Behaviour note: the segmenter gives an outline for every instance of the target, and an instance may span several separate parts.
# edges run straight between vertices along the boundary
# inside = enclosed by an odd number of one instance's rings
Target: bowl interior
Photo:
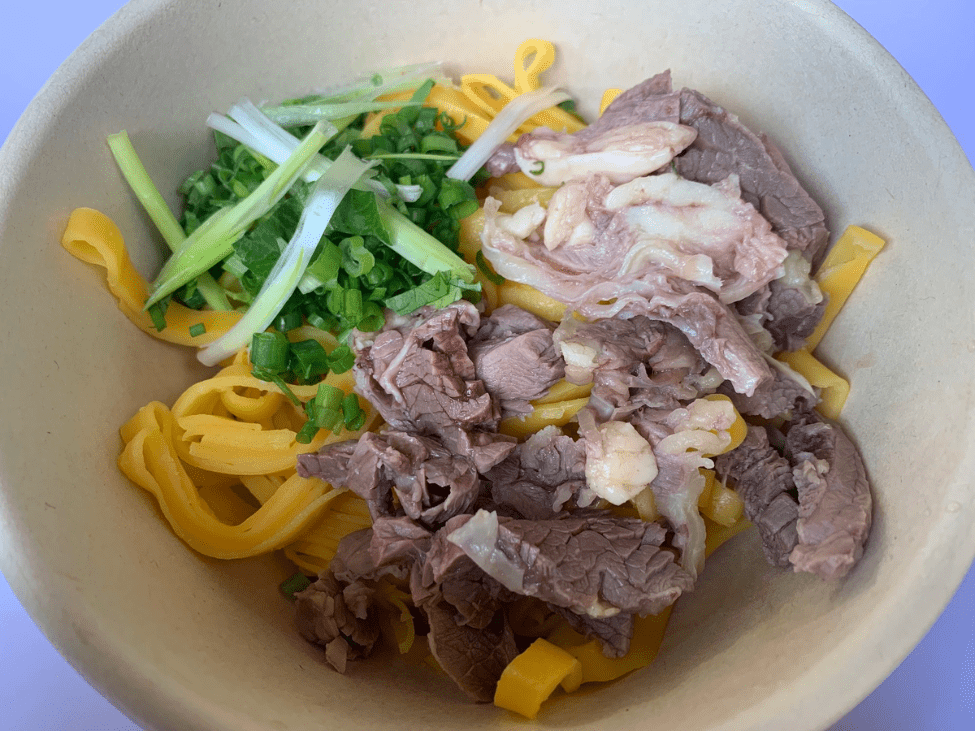
[[[171,401],[203,372],[190,353],[140,334],[118,311],[95,271],[69,257],[58,244],[68,213],[77,205],[98,208],[118,222],[138,268],[151,275],[161,260],[161,242],[119,175],[104,143],[105,135],[126,128],[148,169],[175,209],[177,183],[208,161],[211,146],[202,122],[240,97],[281,99],[346,81],[359,73],[403,63],[445,58],[457,70],[510,75],[514,49],[528,36],[553,40],[559,56],[547,79],[574,92],[584,116],[593,116],[604,88],[628,86],[669,67],[677,84],[699,89],[772,137],[826,212],[834,237],[849,224],[865,225],[889,241],[817,352],[853,384],[843,422],[863,453],[874,486],[876,520],[863,562],[845,581],[833,585],[767,567],[754,534],[744,534],[715,555],[694,593],[681,601],[656,664],[606,687],[566,699],[544,711],[539,725],[590,729],[653,726],[701,729],[821,729],[873,689],[914,646],[942,609],[973,558],[972,393],[975,353],[972,312],[975,217],[975,175],[939,115],[898,65],[867,34],[828,2],[728,1],[566,2],[320,2],[197,4],[144,0],[126,7],[77,51],[34,102],[0,154],[0,318],[8,335],[0,341],[7,382],[0,439],[0,566],[26,607],[62,653],[119,707],[148,729],[280,729],[516,726],[519,722],[496,709],[470,705],[443,678],[375,658],[337,676],[294,631],[291,609],[276,590],[289,568],[278,558],[220,563],[193,554],[170,532],[153,500],[117,473],[118,426],[145,402]]]

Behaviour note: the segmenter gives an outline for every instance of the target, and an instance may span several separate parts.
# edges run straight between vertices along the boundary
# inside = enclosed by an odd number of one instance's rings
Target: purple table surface
[[[950,604],[923,640],[883,684],[828,731],[959,731],[975,729],[975,571],[970,570]],[[965,149],[970,160],[975,160],[975,124],[972,117],[972,79],[975,74],[975,3],[970,0],[929,0],[922,5],[904,0],[840,0],[836,3],[873,34],[900,62],[935,104]],[[6,582],[0,576],[0,731],[139,731],[137,727],[92,688],[57,653],[21,607]],[[0,14],[5,32],[0,54],[0,137],[4,140],[18,117],[49,76],[82,41],[124,3],[119,0],[87,0],[80,2],[9,3]]]

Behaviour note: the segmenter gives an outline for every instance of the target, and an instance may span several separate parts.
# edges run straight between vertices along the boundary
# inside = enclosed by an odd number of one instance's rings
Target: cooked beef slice
[[[600,133],[604,130],[621,127],[650,120],[676,123],[680,122],[680,93],[673,92],[670,69],[649,78],[623,92],[611,102],[596,121],[576,134],[586,136]]]
[[[504,142],[497,148],[485,164],[488,173],[493,177],[500,177],[506,174],[520,171],[520,167],[517,162],[514,152],[515,148],[513,144],[508,142]]]
[[[491,498],[496,506],[513,510],[515,516],[531,520],[552,518],[566,510],[588,506],[595,497],[586,489],[585,472],[585,447],[583,442],[565,435],[556,427],[550,426],[541,430],[515,449],[506,459],[487,473],[486,477],[491,486]]]
[[[482,510],[462,526],[448,534],[448,540],[457,544],[486,572],[515,593],[538,598],[551,604],[594,617],[612,616],[621,612],[656,614],[674,602],[685,591],[691,591],[694,579],[675,563],[673,553],[660,548],[667,533],[662,526],[637,519],[620,517],[606,511],[582,510],[558,519],[532,521],[507,518]]]
[[[456,623],[478,628],[488,625],[502,605],[515,599],[511,591],[485,572],[459,547],[446,539],[450,534],[467,523],[471,516],[464,515],[454,518],[433,535],[429,549],[411,577],[411,590],[415,604],[422,608],[445,601],[454,610]]]
[[[474,363],[476,374],[493,397],[498,400],[505,415],[530,413],[532,408],[529,402],[546,394],[549,388],[564,376],[564,364],[561,356],[553,344],[554,325],[514,305],[505,305],[495,310],[482,324],[468,345],[470,356]]]
[[[787,244],[790,249],[798,249],[816,266],[824,254],[829,235],[822,209],[806,192],[791,171],[782,154],[766,136],[758,136],[746,128],[735,115],[728,112],[699,92],[685,88],[680,93],[680,123],[698,130],[697,139],[675,160],[678,174],[697,182],[715,183],[735,174],[739,176],[742,197],[754,206],[772,225],[773,229]]]
[[[613,616],[596,618],[586,615],[578,614],[566,608],[548,604],[550,608],[564,618],[573,629],[587,637],[599,640],[601,645],[603,654],[607,657],[621,657],[628,652],[632,638],[635,614],[622,612]]]
[[[747,396],[737,393],[727,384],[722,384],[718,391],[730,397],[738,411],[742,414],[756,416],[766,419],[772,419],[781,414],[788,412],[804,412],[812,410],[819,401],[818,397],[808,390],[795,379],[780,370],[774,369],[774,379],[765,382],[758,387],[753,395]]]
[[[857,449],[838,426],[820,421],[815,414],[810,414],[788,429],[786,436],[786,454],[792,463],[792,473],[799,495],[799,504],[797,528],[798,542],[789,559],[797,571],[808,571],[828,580],[845,576],[862,555],[872,521],[872,499],[864,465]]]
[[[750,425],[745,440],[736,449],[715,458],[715,470],[722,479],[727,478],[744,503],[745,517],[758,528],[766,558],[773,566],[789,567],[789,557],[798,542],[796,523],[800,508],[792,493],[795,489],[790,462],[771,446],[765,428]]]
[[[469,302],[459,301],[440,310],[425,306],[408,318],[389,316],[383,330],[377,334],[357,334],[354,340],[356,359],[354,368],[357,390],[375,406],[386,423],[394,429],[434,435],[452,427],[494,429],[500,417],[500,409],[478,378],[468,353],[466,339],[475,333],[480,323],[479,313]]]
[[[668,324],[638,315],[629,319],[615,318],[588,323],[568,319],[557,327],[554,338],[567,361],[567,378],[574,382],[584,383],[591,380],[593,387],[588,405],[600,421],[620,420],[642,407],[675,409],[680,403],[698,397],[700,378],[709,366],[680,331]]]
[[[430,628],[428,639],[431,652],[447,674],[468,696],[477,701],[488,703],[493,701],[498,681],[503,671],[519,653],[514,636],[503,612],[497,612],[489,624],[481,628],[456,623],[454,610],[445,602],[426,605],[426,615]]]
[[[484,572],[458,547],[445,539],[449,534],[466,523],[471,516],[457,516],[433,536],[429,550],[423,555],[422,562],[415,564],[411,579],[411,591],[415,605],[425,614],[430,627],[428,639],[432,653],[448,675],[473,699],[486,702],[492,701],[501,672],[519,654],[502,605],[514,599],[510,591]]]
[[[380,517],[393,515],[395,511],[392,496],[393,481],[387,472],[384,462],[384,457],[388,444],[379,434],[368,432],[359,439],[325,445],[316,453],[300,454],[297,459],[297,473],[304,478],[317,477],[337,487],[347,487],[366,501],[371,516],[374,521]]]
[[[682,332],[705,361],[716,368],[722,378],[728,380],[736,392],[752,395],[764,382],[773,379],[772,371],[750,338],[745,332],[735,314],[709,294],[694,292],[684,295],[665,297],[655,297],[651,300],[627,299],[621,314],[628,316],[643,314],[649,318],[670,324]]]
[[[591,125],[571,135],[561,135],[576,143],[581,151],[591,144],[598,145],[600,138],[619,128],[642,124],[651,121],[679,124],[680,94],[672,91],[669,69],[645,81],[619,95]],[[486,164],[488,172],[494,177],[522,170],[515,155],[516,146],[505,142],[492,155]],[[532,140],[551,135],[547,132],[524,134],[517,145],[524,151]],[[665,160],[656,167],[666,164]]]
[[[391,497],[394,492],[403,513],[429,527],[436,527],[455,515],[467,512],[475,505],[480,489],[480,478],[472,460],[466,456],[454,454],[435,437],[415,436],[406,432],[391,430],[380,434],[369,432],[360,437],[351,453],[346,443],[327,445],[318,452],[298,456],[298,471],[303,476],[317,476],[332,484],[343,484],[367,501],[373,519],[394,514]],[[342,466],[341,458],[346,456],[348,461]]]
[[[479,473],[485,474],[493,467],[502,461],[517,445],[517,438],[495,432],[469,431],[457,427],[445,429],[441,431],[440,440],[447,449],[455,455],[464,456],[470,459]]]
[[[389,574],[405,577],[405,572],[398,566],[377,567],[369,552],[372,530],[366,529],[345,536],[340,542],[329,569],[305,590],[296,594],[296,620],[299,631],[306,640],[326,647],[326,660],[339,672],[345,672],[347,661],[368,655],[379,638],[379,624],[376,617],[377,609],[374,604],[375,588],[371,582],[382,575]]]
[[[776,349],[780,351],[794,351],[804,347],[807,338],[813,333],[823,316],[827,302],[825,296],[819,303],[812,303],[801,290],[786,286],[780,280],[775,280],[769,284],[770,296],[767,307],[767,318],[763,324],[772,336]]]

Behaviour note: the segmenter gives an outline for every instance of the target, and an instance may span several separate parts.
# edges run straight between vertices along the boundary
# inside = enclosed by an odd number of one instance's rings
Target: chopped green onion
[[[192,337],[197,337],[205,333],[206,329],[205,324],[201,323],[197,323],[189,327],[189,335]]]
[[[341,407],[343,415],[344,423],[347,429],[354,430],[361,428],[361,423],[357,426],[352,426],[361,420],[364,422],[364,415],[356,393],[351,393],[343,398]]]
[[[169,299],[167,298],[154,304],[146,310],[152,320],[154,325],[159,332],[163,331],[167,325],[165,318],[165,313],[168,307]]]
[[[325,375],[329,372],[328,357],[326,352],[319,342],[309,339],[290,344],[291,356],[289,368],[302,382],[312,382],[315,378]]]
[[[328,357],[329,367],[332,373],[339,374],[345,373],[353,367],[355,360],[354,354],[349,347],[345,345],[341,345],[333,350]]]
[[[257,367],[252,369],[252,375],[260,380],[268,382],[274,383],[295,407],[302,408],[302,403],[291,389],[289,385],[282,379],[280,375]]]
[[[295,439],[298,443],[305,444],[309,444],[317,434],[319,428],[313,421],[308,420],[297,433]]]
[[[293,575],[280,584],[280,591],[287,597],[293,601],[296,594],[306,589],[311,585],[312,581],[302,573],[298,572]]]
[[[495,272],[485,258],[482,251],[478,250],[475,256],[475,260],[478,268],[491,283],[499,286],[505,283],[505,278]]]
[[[279,332],[286,333],[296,328],[300,327],[303,323],[303,318],[301,312],[296,310],[290,310],[290,311],[279,313],[274,322],[274,326]]]
[[[290,345],[287,339],[282,333],[261,332],[253,334],[251,343],[250,358],[255,368],[274,374],[279,374],[287,370]]]

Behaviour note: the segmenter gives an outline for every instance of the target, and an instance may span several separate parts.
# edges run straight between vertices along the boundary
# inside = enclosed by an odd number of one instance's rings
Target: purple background
[[[975,571],[969,571],[957,594],[924,640],[885,682],[829,731],[969,731],[975,728]],[[970,160],[975,160],[975,126],[971,115],[975,68],[975,2],[971,0],[840,0],[836,3],[873,34],[902,64],[932,100],[966,150]],[[136,727],[98,694],[56,653],[22,608],[0,576],[0,731],[139,731]],[[6,136],[35,93],[72,50],[124,3],[120,0],[84,0],[77,2],[9,3],[0,13],[0,26],[5,30],[0,48],[0,141]]]

